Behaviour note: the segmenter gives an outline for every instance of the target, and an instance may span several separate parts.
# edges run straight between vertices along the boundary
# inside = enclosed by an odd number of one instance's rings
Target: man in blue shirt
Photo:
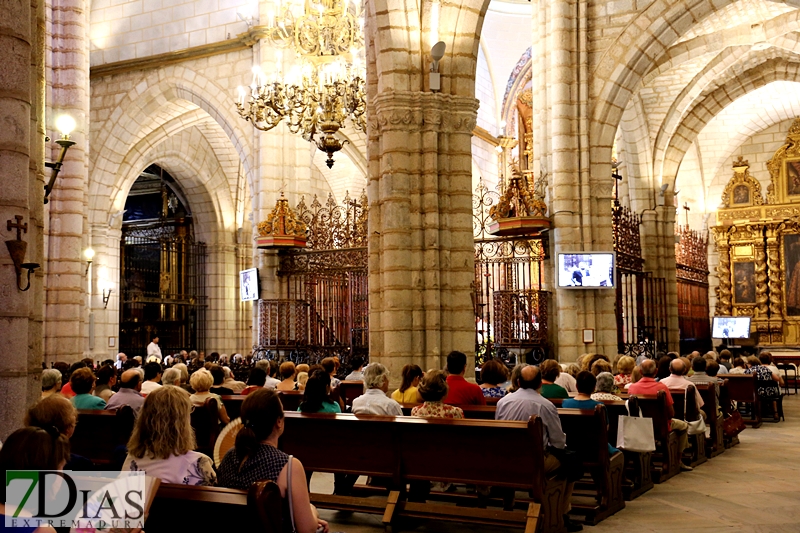
[[[499,400],[497,405],[496,414],[496,420],[511,420],[528,421],[532,415],[538,416],[543,421],[543,443],[546,451],[544,464],[546,474],[553,473],[561,467],[559,460],[548,450],[552,448],[563,450],[566,446],[566,436],[562,429],[557,409],[554,404],[537,392],[542,383],[541,375],[537,367],[523,364],[518,383],[512,384],[518,389],[513,393],[509,394]],[[568,532],[581,531],[583,527],[579,523],[572,522],[568,516],[571,506],[570,500],[575,482],[568,482],[560,505],[564,518],[564,522]]]

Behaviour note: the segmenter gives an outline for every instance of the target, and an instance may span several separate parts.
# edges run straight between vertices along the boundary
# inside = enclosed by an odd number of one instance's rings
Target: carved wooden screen
[[[546,244],[541,237],[516,236],[510,237],[495,237],[489,233],[488,227],[494,220],[489,213],[500,197],[499,193],[490,190],[481,183],[473,196],[473,219],[475,262],[475,275],[473,297],[476,325],[476,363],[480,364],[496,355],[507,360],[511,349],[522,355],[528,355],[528,362],[539,362],[547,356],[547,299],[548,293],[542,290],[542,262],[545,257]]]
[[[368,349],[368,323],[367,218],[368,211],[366,194],[355,200],[346,195],[341,205],[337,205],[332,195],[323,206],[315,197],[309,207],[302,198],[296,208],[296,214],[307,226],[307,248],[281,253],[278,272],[283,299],[261,300],[259,304],[259,342],[255,348],[257,357],[265,355],[271,358],[273,351],[282,350],[286,358],[297,362],[314,363],[328,356],[338,356],[343,364],[355,353],[366,358]]]
[[[708,238],[686,226],[679,226],[676,234],[679,239],[675,246],[678,308],[681,353],[688,353],[694,350],[706,351],[712,348],[710,327],[708,295],[709,291],[708,276]]]
[[[636,356],[644,354],[654,358],[658,350],[667,350],[668,331],[667,316],[666,279],[654,277],[651,272],[644,272],[644,261],[642,257],[639,227],[642,219],[630,210],[615,201],[612,207],[612,215],[614,246],[617,257],[616,311],[618,348],[618,352]]]

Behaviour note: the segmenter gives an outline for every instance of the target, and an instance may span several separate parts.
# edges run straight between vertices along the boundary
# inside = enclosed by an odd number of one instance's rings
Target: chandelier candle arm
[[[278,5],[276,12],[270,14],[267,26],[259,32],[278,48],[292,47],[299,62],[284,77],[282,65],[283,57],[281,50],[275,50],[275,72],[268,78],[257,64],[253,69],[253,77],[249,93],[245,87],[239,87],[235,105],[240,116],[262,131],[269,131],[283,121],[291,133],[298,134],[328,155],[327,166],[332,167],[334,153],[340,151],[346,142],[339,139],[335,134],[350,121],[355,128],[366,132],[365,110],[366,106],[365,68],[361,56],[364,44],[360,5],[350,5],[349,0],[305,0],[303,15],[295,19],[290,5]]]

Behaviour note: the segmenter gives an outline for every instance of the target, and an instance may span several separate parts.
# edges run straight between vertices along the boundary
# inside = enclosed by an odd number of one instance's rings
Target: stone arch
[[[99,140],[97,149],[93,151],[91,166],[93,170],[90,182],[90,195],[116,183],[120,166],[132,147],[149,135],[151,131],[162,128],[173,119],[191,110],[200,109],[217,124],[235,151],[244,168],[250,187],[251,196],[254,190],[255,180],[252,149],[238,117],[234,115],[230,98],[220,86],[185,67],[179,65],[165,67],[142,77],[119,103],[94,137]],[[214,140],[215,145],[220,146],[219,138]]]
[[[427,64],[430,59],[429,39],[431,2],[423,3],[421,9],[417,0],[377,0],[368,3],[365,11],[367,37],[374,45],[378,87],[378,92],[391,91],[420,91],[427,85]],[[446,43],[447,49],[440,65],[442,76],[442,93],[464,96],[473,96],[480,35],[489,0],[456,0],[451,2],[441,2],[439,10],[439,39]]]
[[[653,173],[652,154],[647,117],[641,99],[635,94],[626,107],[619,125],[619,133],[624,145],[625,156],[622,160],[623,165],[621,171],[627,182],[627,190],[631,208],[635,211],[639,212],[652,206],[652,192],[655,186]]]
[[[591,113],[590,139],[592,172],[600,173],[605,171],[605,161],[609,160],[616,130],[626,106],[644,76],[675,41],[695,24],[711,14],[736,1],[724,0],[717,2],[709,0],[682,0],[677,2],[655,1],[634,17],[597,61],[597,66],[592,74],[595,83],[591,91],[592,108]]]
[[[702,99],[688,112],[672,137],[665,153],[663,170],[661,174],[662,182],[674,186],[677,172],[684,154],[699,133],[707,123],[723,109],[738,98],[756,89],[774,81],[800,81],[800,63],[789,62],[784,59],[772,59],[740,74],[721,87],[715,90]]]

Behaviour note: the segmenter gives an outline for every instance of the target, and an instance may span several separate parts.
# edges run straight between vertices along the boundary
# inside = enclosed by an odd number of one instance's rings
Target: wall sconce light
[[[46,205],[49,201],[48,197],[54,186],[58,174],[62,167],[64,159],[68,149],[77,143],[74,141],[69,140],[69,136],[76,126],[75,120],[70,115],[60,115],[56,121],[56,127],[62,134],[62,138],[55,141],[62,148],[57,162],[45,162],[45,167],[53,169],[49,182],[45,186],[44,202]],[[49,142],[49,137],[45,139]]]
[[[109,301],[112,290],[111,288],[105,289],[106,288],[102,289],[102,300],[104,305],[104,309],[106,309]]]
[[[439,63],[444,56],[446,48],[446,43],[440,41],[433,45],[431,50],[432,62],[429,77],[429,84],[432,92],[437,92],[441,90],[441,81],[440,74],[438,71],[439,67]]]
[[[87,248],[84,252],[84,256],[86,260],[87,265],[85,273],[85,275],[88,274],[89,269],[93,261],[93,258],[95,254],[94,250],[91,248]]]
[[[13,224],[11,220],[7,220],[7,230],[11,231],[16,228],[17,236],[16,240],[7,240],[6,245],[13,262],[17,279],[17,286],[20,291],[27,291],[30,287],[30,277],[34,270],[41,266],[37,263],[25,263],[24,260],[27,249],[27,243],[21,239],[21,233],[27,233],[28,223],[22,223],[23,216],[19,215],[15,215],[15,221]],[[23,269],[27,270],[27,283],[24,289],[21,285]]]

